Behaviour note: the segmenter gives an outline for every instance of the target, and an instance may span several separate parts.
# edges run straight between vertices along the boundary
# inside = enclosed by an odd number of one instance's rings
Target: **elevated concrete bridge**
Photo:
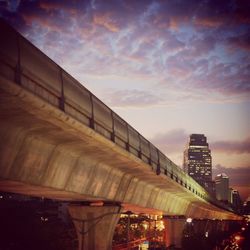
[[[109,249],[114,227],[118,219],[117,214],[122,210],[130,210],[137,213],[145,213],[171,215],[179,215],[188,217],[227,220],[237,220],[241,218],[233,213],[229,209],[212,198],[204,189],[126,122],[60,67],[13,29],[1,21],[0,26],[1,37],[0,44],[0,190],[4,191],[71,201],[80,201],[86,204],[105,204],[103,206],[83,208],[79,206],[72,206],[69,211],[76,220],[76,227],[79,227],[79,216],[86,219],[91,210],[95,215],[106,214],[113,214],[109,231],[104,230],[108,236],[103,248],[95,249]]]

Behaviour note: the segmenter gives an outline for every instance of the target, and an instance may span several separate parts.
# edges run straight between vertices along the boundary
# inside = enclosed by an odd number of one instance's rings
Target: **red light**
[[[239,241],[243,239],[244,238],[239,235],[237,235],[233,238],[237,241]]]
[[[240,240],[240,236],[236,235],[235,238],[235,240]]]

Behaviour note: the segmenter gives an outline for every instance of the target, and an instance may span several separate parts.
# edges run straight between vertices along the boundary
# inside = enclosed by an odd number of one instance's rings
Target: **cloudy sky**
[[[143,135],[157,146],[171,159],[180,166],[182,165],[183,151],[189,135],[193,133],[202,133],[206,135],[212,151],[214,174],[224,172],[230,176],[231,185],[239,189],[244,199],[250,194],[250,25],[250,8],[249,1],[239,0],[202,1],[194,0],[102,0],[83,1],[43,0],[14,0],[10,1],[0,0],[0,15],[32,42],[126,120]]]

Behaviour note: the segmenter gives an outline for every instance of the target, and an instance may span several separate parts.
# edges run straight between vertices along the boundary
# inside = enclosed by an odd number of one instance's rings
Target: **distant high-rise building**
[[[214,188],[214,184],[212,181],[212,163],[211,152],[209,148],[209,146],[207,142],[207,138],[202,134],[191,134],[186,148],[184,152],[184,161],[183,165],[184,171],[194,179],[202,186],[206,189],[211,193],[213,193]]]
[[[228,200],[232,205],[233,201],[233,193],[235,190],[234,189],[230,187],[228,193]]]
[[[240,195],[238,191],[232,188],[230,188],[229,191],[229,201],[232,205],[233,209],[238,212],[241,212],[242,208],[242,201]]]
[[[224,173],[220,174],[218,174],[215,178],[215,185],[216,193],[216,197],[218,200],[227,202],[229,197],[229,180],[228,176]]]
[[[243,214],[248,215],[250,215],[250,200],[248,200],[244,202],[243,209]]]

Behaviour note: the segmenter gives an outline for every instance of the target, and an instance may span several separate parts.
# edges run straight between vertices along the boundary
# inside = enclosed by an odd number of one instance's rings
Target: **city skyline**
[[[161,150],[178,165],[182,166],[184,148],[190,134],[195,133],[205,134],[209,142],[212,157],[213,175],[224,172],[230,177],[230,185],[239,190],[244,199],[250,194],[249,178],[250,166],[250,137],[249,133],[250,121],[250,82],[249,11],[249,3],[241,1],[172,1],[105,1],[33,1],[0,1],[0,15],[46,54],[71,74]]]

